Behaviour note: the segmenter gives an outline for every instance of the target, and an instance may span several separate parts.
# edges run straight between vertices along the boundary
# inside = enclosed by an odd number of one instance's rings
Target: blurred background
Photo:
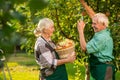
[[[14,74],[18,74],[23,75],[17,72],[16,73],[12,73],[16,70],[21,70],[21,66],[18,65],[30,66],[29,65],[35,66],[31,68],[34,72],[36,69],[36,73],[38,76],[38,66],[35,61],[34,58],[34,44],[36,39],[33,33],[34,30],[37,25],[38,22],[41,18],[46,17],[50,18],[54,21],[55,25],[55,30],[56,30],[52,38],[55,42],[56,43],[60,40],[65,38],[72,39],[75,43],[75,50],[78,55],[77,54],[77,59],[75,63],[74,64],[70,64],[71,67],[67,67],[68,70],[73,70],[71,69],[75,68],[74,73],[76,74],[71,74],[73,71],[68,72],[72,75],[71,80],[83,80],[84,78],[84,62],[87,61],[87,55],[86,55],[82,52],[80,48],[78,34],[76,24],[77,20],[82,19],[87,23],[85,31],[85,36],[87,40],[88,41],[93,35],[93,30],[91,27],[91,20],[80,3],[79,0],[0,0],[0,49],[4,51],[2,55],[0,55],[2,59],[3,54],[6,58],[6,60],[10,69],[12,76],[17,76],[12,79],[15,80],[28,80],[29,76],[27,79],[19,79],[24,77],[20,77],[20,78],[16,75]],[[116,63],[118,70],[118,71],[117,75],[120,74],[119,69],[120,71],[120,35],[120,4],[119,6],[120,2],[119,0],[85,0],[96,12],[100,12],[105,13],[108,17],[110,22],[109,27],[112,33],[111,35],[112,35],[114,42],[114,49],[113,54],[115,57]],[[82,67],[83,70],[80,69],[81,67],[79,66],[83,66]],[[24,67],[22,71],[26,70]],[[34,79],[30,79],[32,80],[36,80],[35,77]],[[16,68],[15,67],[15,66],[20,66]],[[1,78],[2,76],[2,70],[1,73]],[[0,80],[4,79],[0,78]],[[120,79],[119,77],[117,80]]]

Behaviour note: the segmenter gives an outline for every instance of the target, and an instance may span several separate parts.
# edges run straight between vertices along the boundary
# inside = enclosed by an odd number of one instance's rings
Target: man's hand
[[[92,19],[95,14],[94,10],[89,6],[87,4],[85,1],[86,0],[80,0],[80,2],[83,6],[90,17]]]
[[[79,32],[83,31],[85,26],[85,25],[84,21],[80,20],[78,21],[77,22],[77,27]]]
[[[82,50],[85,51],[86,51],[86,43],[84,35],[84,31],[85,25],[84,21],[80,20],[77,22],[77,26],[79,34],[80,45]]]
[[[84,0],[80,0],[81,4],[82,3],[86,2]]]

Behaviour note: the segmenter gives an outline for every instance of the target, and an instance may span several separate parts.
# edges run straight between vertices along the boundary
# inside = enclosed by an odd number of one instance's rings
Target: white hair
[[[48,18],[44,18],[40,20],[35,30],[34,29],[34,33],[36,37],[40,36],[41,32],[43,32],[43,29],[46,29],[50,27],[50,25],[54,25],[54,22],[50,19]]]
[[[108,18],[105,14],[101,13],[98,13],[96,14],[95,15],[93,18],[97,18],[97,22],[102,24],[106,26],[107,28],[109,23]]]

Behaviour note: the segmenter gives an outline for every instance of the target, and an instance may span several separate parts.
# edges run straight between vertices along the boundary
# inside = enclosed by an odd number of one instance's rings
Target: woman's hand
[[[76,57],[76,56],[75,52],[71,52],[73,53],[69,54],[67,58],[63,59],[61,59],[57,60],[57,66],[68,63],[72,62],[71,63],[75,61]]]
[[[69,61],[67,62],[71,62],[71,63],[75,61],[76,57],[76,56],[75,52],[71,52],[73,53],[70,53],[66,59]]]

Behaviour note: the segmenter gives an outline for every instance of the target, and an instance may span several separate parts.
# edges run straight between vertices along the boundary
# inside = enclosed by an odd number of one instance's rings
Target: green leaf
[[[23,24],[25,23],[25,20],[26,18],[23,14],[16,11],[11,11],[10,13],[12,17],[18,20]]]
[[[30,0],[28,4],[28,6],[29,6],[31,10],[41,10],[46,7],[49,3],[49,0]]]
[[[27,0],[9,0],[13,3],[15,4],[19,4],[29,1]]]

